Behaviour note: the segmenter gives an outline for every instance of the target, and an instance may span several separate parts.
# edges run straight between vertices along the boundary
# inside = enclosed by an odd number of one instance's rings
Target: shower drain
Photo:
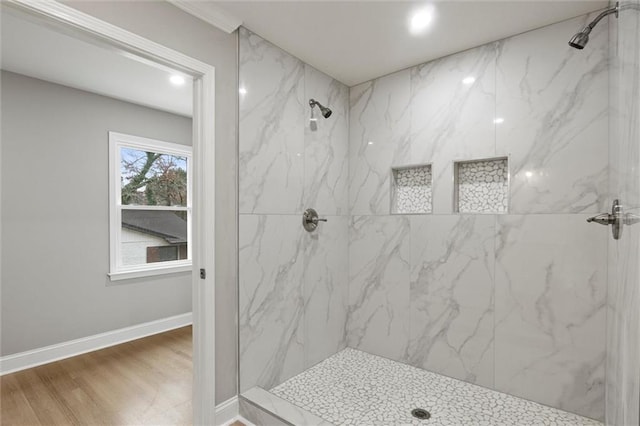
[[[431,414],[426,410],[420,408],[416,408],[411,411],[412,416],[418,419],[422,420],[426,420],[430,418]]]

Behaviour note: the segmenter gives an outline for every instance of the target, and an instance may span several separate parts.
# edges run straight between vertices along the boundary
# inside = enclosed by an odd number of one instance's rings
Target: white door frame
[[[215,425],[215,339],[214,258],[215,240],[214,232],[215,197],[214,116],[215,72],[214,67],[74,9],[53,0],[6,0],[2,3],[74,29],[102,44],[106,43],[122,54],[135,56],[185,73],[194,77],[193,142],[194,165],[193,170],[193,240],[192,244],[193,272],[192,290],[193,299],[193,422],[197,425]],[[200,279],[200,269],[206,270],[206,278]]]

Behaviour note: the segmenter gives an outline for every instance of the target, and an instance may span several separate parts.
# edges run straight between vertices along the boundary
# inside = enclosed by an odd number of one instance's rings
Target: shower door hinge
[[[200,278],[202,279],[206,279],[206,270],[203,268],[201,268],[200,271]]]

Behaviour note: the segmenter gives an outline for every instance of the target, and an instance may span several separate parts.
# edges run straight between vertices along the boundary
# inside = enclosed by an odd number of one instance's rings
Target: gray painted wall
[[[191,119],[4,71],[1,78],[2,100],[2,297],[2,355],[7,355],[184,313],[191,311],[191,273],[172,274],[167,276],[111,282],[107,275],[109,266],[108,132],[113,131],[191,145]]]
[[[237,303],[236,299],[237,279],[237,214],[236,210],[237,142],[237,32],[229,35],[163,1],[90,1],[73,1],[65,3],[79,10],[214,66],[216,70],[216,201],[216,373],[216,401],[221,402],[235,395],[237,386]]]

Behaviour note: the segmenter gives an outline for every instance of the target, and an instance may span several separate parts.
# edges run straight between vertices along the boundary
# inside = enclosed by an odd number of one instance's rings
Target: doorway
[[[35,5],[19,1],[3,5],[3,18],[22,20],[16,26],[36,26],[49,34],[40,40],[49,43],[37,58],[21,57],[23,65],[3,72],[3,83],[21,85],[21,99],[15,112],[16,135],[30,132],[32,145],[5,136],[11,129],[3,129],[3,341],[3,356],[38,349],[168,317],[175,317],[192,307],[194,346],[194,423],[213,422],[214,393],[213,236],[213,201],[206,205],[201,194],[213,194],[213,173],[212,160],[213,132],[212,112],[214,68],[60,4],[40,3]],[[108,224],[107,178],[109,170],[107,126],[113,131],[165,142],[185,142],[184,131],[188,133],[192,147],[193,205],[190,223],[177,214],[173,221],[174,232],[158,232],[148,218],[127,217],[127,222],[121,221],[122,228],[136,233],[138,247],[143,239],[154,241],[153,245],[142,245],[146,264],[157,262],[166,265],[170,260],[167,248],[176,247],[177,262],[190,255],[192,264],[181,270],[132,276],[117,282],[108,266],[109,244],[105,239]],[[136,91],[142,84],[131,84],[138,70],[144,67],[159,75],[171,73],[192,81],[193,94],[186,104],[190,112],[146,98]],[[30,66],[39,72],[65,68],[77,71],[84,65],[97,65],[98,59],[89,60],[76,44],[70,56],[55,55],[52,34],[105,53],[120,64],[99,66],[84,76],[94,76],[101,68],[106,74],[121,70],[120,76],[109,78],[99,75],[90,82],[79,73],[68,80],[34,73],[24,64],[49,54],[51,62],[45,66]],[[40,100],[41,91],[65,97],[63,101],[45,102]],[[99,114],[92,114],[89,107],[97,98],[103,104]],[[184,250],[183,222],[192,238]],[[81,108],[71,109],[71,98],[79,98]],[[24,43],[34,40],[6,37],[2,39]],[[156,121],[143,130],[142,118]],[[201,278],[200,269],[211,271],[209,277]],[[96,83],[105,83],[112,86],[90,89]],[[34,50],[22,48],[17,52],[28,54]],[[123,83],[130,85],[118,94]],[[142,80],[152,80],[141,72]]]

